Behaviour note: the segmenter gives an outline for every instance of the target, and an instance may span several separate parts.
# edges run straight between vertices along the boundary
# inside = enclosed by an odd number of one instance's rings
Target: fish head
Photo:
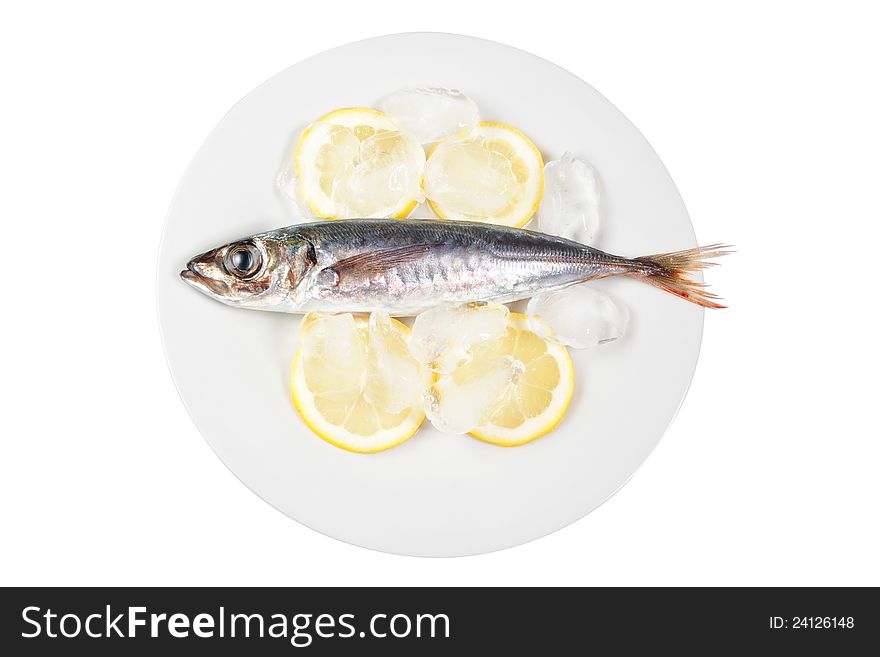
[[[267,234],[232,242],[193,257],[179,275],[185,282],[206,295],[227,305],[268,310],[284,310],[283,306],[289,302],[290,295],[302,278],[307,267],[306,246],[298,242]]]

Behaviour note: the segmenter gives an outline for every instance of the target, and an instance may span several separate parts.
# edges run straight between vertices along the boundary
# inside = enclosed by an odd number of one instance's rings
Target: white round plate
[[[260,497],[292,518],[324,534],[363,547],[406,555],[447,556],[477,554],[517,545],[560,529],[595,509],[626,482],[653,449],[677,412],[693,375],[701,342],[703,310],[634,280],[609,280],[600,282],[630,308],[630,327],[624,339],[594,349],[571,352],[576,368],[576,387],[569,413],[553,433],[519,448],[502,448],[465,436],[441,435],[427,424],[405,444],[379,454],[359,455],[335,448],[310,432],[291,405],[288,373],[297,342],[299,316],[229,308],[193,290],[177,277],[191,255],[257,232],[293,222],[273,182],[298,130],[335,107],[375,105],[385,94],[409,86],[459,88],[477,101],[484,119],[508,122],[531,136],[548,161],[568,150],[596,166],[603,185],[603,227],[597,247],[631,257],[696,246],[689,217],[674,184],[657,155],[633,125],[590,85],[555,65],[518,49],[475,38],[440,33],[412,33],[374,38],[330,50],[282,71],[239,102],[212,132],[185,173],[170,208],[158,258],[158,309],[166,356],[181,397],[201,433],[229,469]]]

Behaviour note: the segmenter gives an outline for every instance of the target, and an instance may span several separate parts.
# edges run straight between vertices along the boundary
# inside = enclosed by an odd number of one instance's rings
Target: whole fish
[[[534,231],[475,222],[427,220],[355,219],[300,224],[262,233],[214,249],[194,257],[180,274],[184,281],[218,301],[237,307],[294,313],[314,311],[341,312],[384,312],[397,316],[409,316],[438,305],[480,301],[510,302],[578,283],[611,276],[633,277],[705,308],[721,308],[716,296],[687,276],[712,264],[705,259],[728,253],[722,244],[635,258],[612,255],[580,243]]]

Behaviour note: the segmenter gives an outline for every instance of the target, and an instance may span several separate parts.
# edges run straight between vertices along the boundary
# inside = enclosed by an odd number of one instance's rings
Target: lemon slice
[[[564,416],[570,403],[574,387],[574,369],[566,347],[545,340],[532,331],[526,316],[518,313],[510,313],[507,333],[502,339],[486,344],[475,350],[472,360],[452,373],[452,384],[463,386],[476,379],[490,380],[497,375],[500,363],[516,363],[515,375],[507,379],[502,395],[490,408],[482,425],[469,432],[473,437],[502,446],[517,446],[531,441],[553,430]]]
[[[347,108],[337,110],[322,117],[303,131],[296,146],[293,157],[299,194],[315,216],[330,219],[368,217],[406,217],[422,198],[421,185],[425,160],[424,150],[414,137],[398,130],[392,121],[380,111],[368,108]]]
[[[430,372],[409,355],[409,328],[385,315],[360,316],[311,313],[304,318],[300,333],[300,346],[295,356],[291,374],[291,387],[293,404],[307,425],[320,437],[336,446],[353,452],[373,453],[399,445],[416,433],[423,420],[422,393],[430,384]]]
[[[424,190],[429,203],[435,214],[442,219],[487,221],[491,223],[519,227],[527,223],[539,207],[543,193],[544,182],[542,157],[536,146],[520,131],[503,123],[482,121],[465,138],[443,141],[431,149],[425,169]]]

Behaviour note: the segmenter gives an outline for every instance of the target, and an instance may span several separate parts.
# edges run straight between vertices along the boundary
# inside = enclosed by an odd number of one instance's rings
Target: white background
[[[27,3],[0,15],[0,218],[2,224],[3,325],[0,585],[218,585],[427,585],[880,584],[880,499],[876,315],[880,173],[879,20],[866,3],[681,3],[463,2],[423,3],[373,1],[346,4],[274,2]],[[618,106],[653,144],[679,186],[701,242],[732,241],[739,252],[707,275],[732,308],[707,314],[703,351],[691,391],[671,430],[632,481],[598,511],[547,538],[499,553],[459,559],[419,559],[374,553],[321,536],[283,516],[248,491],[217,459],[191,423],[177,395],[163,359],[155,312],[155,258],[163,219],[177,181],[204,138],[232,104],[281,68],[329,47],[379,34],[415,30],[452,31],[501,41],[549,59],[585,79]]]

